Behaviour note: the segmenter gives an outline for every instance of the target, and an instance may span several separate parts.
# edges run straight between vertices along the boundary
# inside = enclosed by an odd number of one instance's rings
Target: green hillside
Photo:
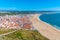
[[[34,30],[17,30],[17,31],[8,35],[7,35],[0,37],[0,40],[49,40],[47,38],[41,35],[38,31]]]

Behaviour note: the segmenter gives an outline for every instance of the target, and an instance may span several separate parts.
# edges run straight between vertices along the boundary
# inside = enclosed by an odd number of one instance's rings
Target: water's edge
[[[41,19],[41,16],[45,14],[43,14],[38,17],[41,21],[42,21],[49,24],[50,25],[51,25],[58,30],[60,30],[60,27],[56,25],[52,25],[51,23],[44,21]]]

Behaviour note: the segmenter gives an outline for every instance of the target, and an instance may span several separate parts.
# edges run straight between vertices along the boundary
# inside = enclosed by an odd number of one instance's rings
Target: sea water
[[[58,29],[59,31],[60,29],[60,13],[57,13],[53,14],[42,14],[39,18],[43,21],[50,24],[54,27]]]

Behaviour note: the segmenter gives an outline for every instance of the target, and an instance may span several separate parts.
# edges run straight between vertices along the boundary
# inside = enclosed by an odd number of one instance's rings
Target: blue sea
[[[57,13],[53,14],[42,14],[39,18],[43,21],[51,25],[59,30],[60,30],[60,13]]]

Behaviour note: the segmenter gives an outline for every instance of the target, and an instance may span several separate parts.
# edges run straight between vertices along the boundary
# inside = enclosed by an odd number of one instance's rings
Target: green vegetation
[[[15,30],[7,29],[2,28],[1,30],[0,28],[0,35],[6,33],[13,31]]]
[[[24,13],[14,12],[8,12],[6,13],[0,13],[0,16],[11,15],[22,15],[23,14],[24,16]]]
[[[8,35],[7,35],[0,37],[0,40],[48,40],[48,39],[41,35],[38,31],[34,30],[17,30],[17,31]]]
[[[8,13],[0,13],[0,16],[11,15],[25,15],[30,13],[18,13],[10,12]]]

